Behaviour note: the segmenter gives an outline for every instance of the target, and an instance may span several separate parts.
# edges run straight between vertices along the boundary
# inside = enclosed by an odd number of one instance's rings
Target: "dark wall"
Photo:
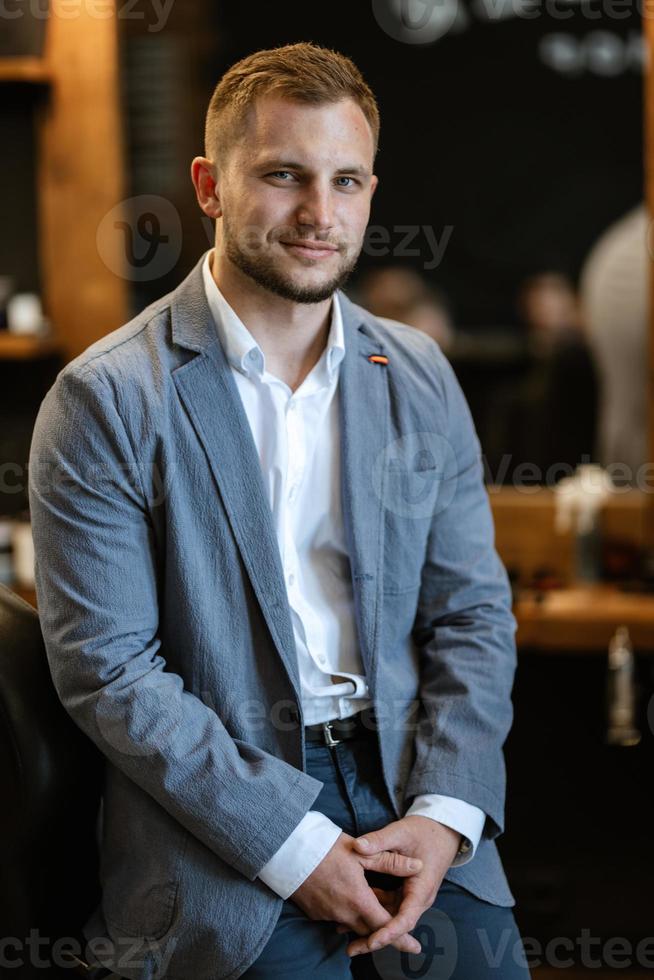
[[[0,158],[0,182],[2,202],[2,213],[0,243],[0,276],[9,276],[13,279],[13,291],[38,291],[39,283],[37,223],[37,205],[36,156],[34,114],[40,95],[27,86],[3,84],[1,89],[0,116],[0,131],[3,137]]]

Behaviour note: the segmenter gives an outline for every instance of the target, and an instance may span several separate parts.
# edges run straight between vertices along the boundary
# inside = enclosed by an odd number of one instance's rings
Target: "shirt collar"
[[[265,371],[265,356],[259,345],[222,294],[211,273],[210,263],[214,250],[208,249],[202,267],[204,287],[209,307],[214,320],[220,342],[231,366],[247,375],[255,374],[261,376]],[[331,322],[325,350],[323,357],[329,379],[332,379],[345,354],[345,345],[342,312],[336,292],[333,296]]]

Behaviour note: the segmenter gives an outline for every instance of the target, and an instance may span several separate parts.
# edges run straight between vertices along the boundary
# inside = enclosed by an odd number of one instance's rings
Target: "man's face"
[[[274,96],[259,97],[250,111],[244,138],[230,151],[224,170],[218,174],[217,187],[222,213],[218,244],[229,260],[254,282],[277,295],[299,303],[317,303],[326,299],[347,280],[360,254],[377,178],[372,174],[373,136],[364,114],[353,99],[316,107]]]

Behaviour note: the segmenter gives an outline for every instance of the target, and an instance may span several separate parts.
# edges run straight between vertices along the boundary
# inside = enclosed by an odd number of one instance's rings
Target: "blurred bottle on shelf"
[[[635,683],[635,665],[633,649],[628,629],[624,626],[619,626],[609,644],[607,680],[607,717],[608,724],[606,740],[609,745],[628,746],[637,745],[641,739],[641,735],[636,726],[635,719],[636,694]]]

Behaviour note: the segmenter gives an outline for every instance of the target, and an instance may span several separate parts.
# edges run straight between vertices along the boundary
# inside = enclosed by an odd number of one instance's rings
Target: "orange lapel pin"
[[[368,358],[369,362],[376,363],[384,365],[388,365],[389,361],[388,357],[384,355],[369,355]]]

